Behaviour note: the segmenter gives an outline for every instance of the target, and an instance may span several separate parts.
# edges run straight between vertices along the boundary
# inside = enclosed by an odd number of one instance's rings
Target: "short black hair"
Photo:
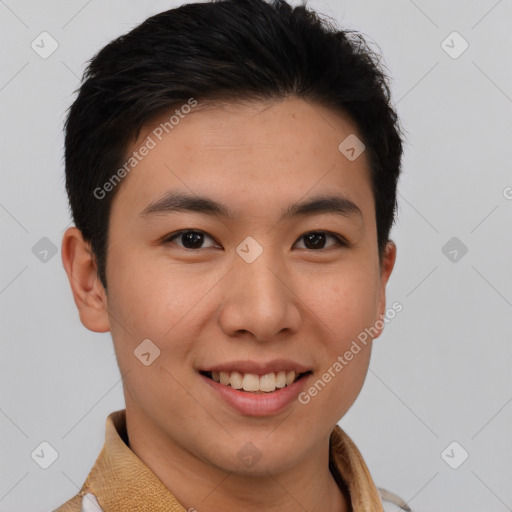
[[[91,247],[103,287],[107,288],[105,269],[111,204],[119,185],[99,199],[95,190],[104,185],[126,161],[128,150],[144,125],[157,116],[189,101],[213,101],[280,100],[292,95],[347,115],[356,125],[362,137],[370,168],[376,215],[379,257],[381,261],[396,212],[396,191],[402,156],[402,134],[396,112],[391,104],[389,80],[379,55],[374,52],[361,34],[353,30],[339,30],[331,19],[316,13],[305,5],[293,7],[283,0],[218,0],[210,2],[187,4],[152,16],[129,32],[110,42],[89,61],[76,99],[69,109],[65,125],[65,178],[71,213],[75,224]]]

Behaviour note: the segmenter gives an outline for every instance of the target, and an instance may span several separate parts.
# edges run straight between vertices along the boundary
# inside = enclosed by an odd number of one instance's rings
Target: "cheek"
[[[320,363],[314,379],[305,390],[300,402],[310,408],[311,417],[325,416],[332,422],[337,422],[348,410],[355,401],[361,390],[367,374],[370,359],[372,339],[364,330],[373,323],[377,305],[373,283],[366,279],[355,280],[356,285],[350,286],[346,283],[323,287],[322,293],[311,298],[310,307],[321,321],[316,323],[323,330],[322,341],[318,343],[316,354]]]
[[[190,399],[183,390],[179,382],[189,376],[184,374],[188,355],[193,345],[195,323],[195,309],[200,291],[199,286],[190,286],[190,279],[182,272],[178,273],[166,272],[135,257],[117,259],[117,268],[110,274],[109,291],[109,311],[111,318],[111,328],[118,364],[124,377],[124,387],[137,403],[142,404],[148,410],[158,410],[162,403],[183,404]]]
[[[162,340],[168,338],[170,332],[179,328],[181,323],[187,323],[188,316],[201,296],[205,294],[203,290],[207,283],[196,280],[191,281],[191,277],[181,268],[178,272],[170,265],[157,265],[154,260],[137,256],[136,251],[132,251],[130,256],[120,257],[116,260],[116,266],[111,271],[109,282],[109,310],[114,317],[118,317],[132,338],[143,336]]]
[[[373,323],[378,307],[378,300],[379,294],[378,281],[371,269],[359,270],[354,269],[351,273],[347,272],[343,278],[333,276],[322,283],[318,283],[313,287],[308,287],[307,303],[317,318],[319,318],[328,329],[331,348],[337,350],[343,350],[346,345]]]

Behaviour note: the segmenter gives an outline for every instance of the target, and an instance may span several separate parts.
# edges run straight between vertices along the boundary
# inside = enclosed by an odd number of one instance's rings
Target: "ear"
[[[84,241],[81,231],[75,227],[71,227],[66,230],[63,237],[61,254],[63,264],[65,268],[82,324],[88,329],[95,332],[106,332],[110,330],[106,292],[98,276],[96,262],[89,243]]]
[[[396,259],[396,255],[397,249],[395,244],[392,240],[388,240],[380,267],[380,279],[379,298],[377,316],[375,320],[375,323],[380,320],[379,324],[382,324],[374,338],[376,338],[381,335],[384,325],[382,319],[385,315],[386,309],[386,286],[393,269]]]

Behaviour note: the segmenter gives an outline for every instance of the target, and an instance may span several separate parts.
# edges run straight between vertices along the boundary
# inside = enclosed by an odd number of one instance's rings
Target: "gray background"
[[[512,510],[512,343],[512,275],[510,271],[512,215],[512,4],[511,0],[453,1],[434,0],[342,1],[311,1],[309,5],[336,19],[341,26],[360,30],[379,46],[391,75],[394,101],[408,134],[399,197],[399,219],[391,234],[398,247],[397,263],[388,288],[388,305],[398,300],[404,307],[376,342],[370,370],[360,397],[340,423],[359,446],[377,484],[402,496],[415,511],[490,512]],[[63,182],[63,121],[87,60],[106,43],[156,13],[183,3],[166,1],[46,1],[0,0],[0,119],[3,127],[0,142],[0,215],[2,234],[0,277],[2,353],[0,360],[0,511],[45,511],[63,503],[78,491],[103,445],[105,419],[110,412],[125,407],[110,335],[88,332],[80,323],[60,257],[61,233],[70,224]],[[30,456],[43,440],[53,445],[59,456],[45,471]],[[58,49],[45,60],[30,47],[45,30],[58,42]],[[459,56],[465,42],[451,34],[457,30],[470,46]],[[457,245],[441,250],[452,237]],[[469,458],[455,470],[461,460],[465,449]],[[53,246],[59,252],[40,252]]]

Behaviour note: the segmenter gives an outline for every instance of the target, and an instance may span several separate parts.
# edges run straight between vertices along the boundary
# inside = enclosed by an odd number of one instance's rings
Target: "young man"
[[[291,8],[285,1],[227,0],[187,5],[156,15],[105,47],[92,60],[66,123],[66,185],[75,226],[67,230],[63,238],[62,257],[83,326],[95,332],[111,332],[122,379],[126,408],[107,417],[105,445],[80,492],[57,511],[288,511],[381,511],[388,492],[377,489],[358,449],[337,424],[355,401],[367,373],[373,339],[380,335],[387,312],[385,290],[395,261],[396,247],[388,237],[394,219],[402,143],[396,115],[389,103],[388,81],[360,35],[336,30],[303,7]]]

